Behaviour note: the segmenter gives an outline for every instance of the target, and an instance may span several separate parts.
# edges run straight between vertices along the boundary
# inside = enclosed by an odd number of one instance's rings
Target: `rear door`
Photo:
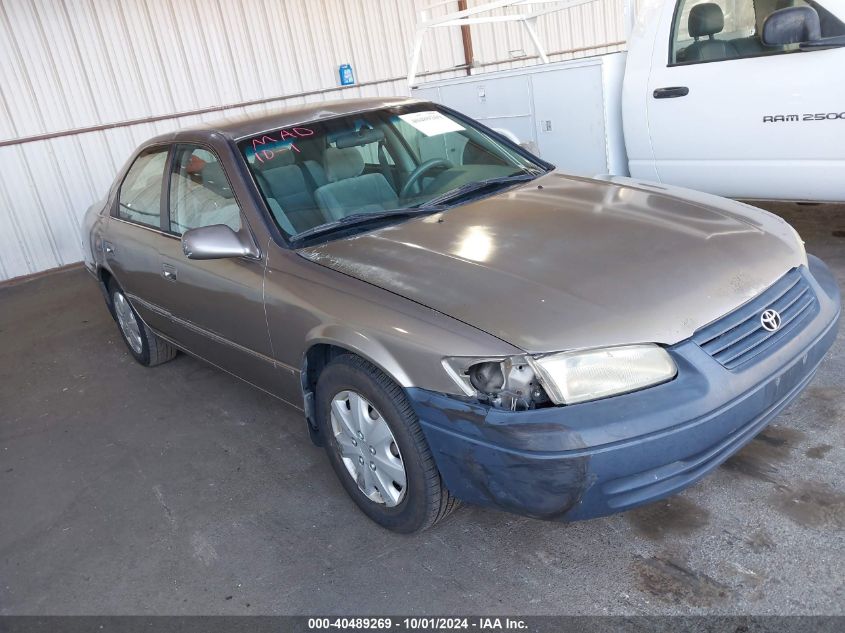
[[[273,359],[263,302],[263,279],[266,259],[232,258],[212,260],[190,260],[182,253],[181,234],[190,229],[222,224],[236,231],[250,232],[220,160],[214,151],[201,145],[176,145],[169,178],[165,219],[168,236],[159,246],[158,274],[163,283],[161,304],[171,319],[172,336],[189,351],[271,393],[278,393],[279,382]]]
[[[146,323],[158,331],[166,328],[168,324],[159,311],[150,308],[161,288],[159,242],[164,240],[161,224],[161,209],[164,174],[168,159],[168,146],[160,146],[148,149],[139,154],[127,172],[121,185],[103,236],[102,247],[106,266],[129,297],[130,301]]]
[[[762,21],[775,10],[790,6],[807,6],[803,0],[678,0],[674,7],[668,5],[663,12],[654,51],[648,88],[648,120],[658,175],[662,182],[690,187],[731,197],[842,200],[845,190],[841,176],[845,170],[845,82],[837,80],[845,63],[845,48],[803,51],[796,45],[768,47],[761,42]],[[814,3],[822,18],[822,37],[845,34],[845,25],[821,5]]]

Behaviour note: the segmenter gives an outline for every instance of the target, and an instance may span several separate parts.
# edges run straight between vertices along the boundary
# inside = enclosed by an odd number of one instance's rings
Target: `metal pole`
[[[544,49],[536,31],[536,17],[531,17],[523,20],[522,21],[533,43],[538,55],[541,59],[543,64],[549,64],[549,58]]]
[[[636,13],[634,0],[625,0],[623,10],[623,17],[625,37],[626,41],[630,41],[631,36],[636,20]]]
[[[474,55],[471,35],[470,26],[466,25],[461,25],[461,31],[462,41],[467,75],[471,75],[471,70],[474,63]],[[467,0],[458,0],[458,10],[463,11],[467,10]]]
[[[414,39],[412,58],[410,59],[409,70],[407,80],[409,88],[413,87],[416,79],[416,74],[419,63],[423,38],[426,28],[426,27],[421,26],[417,28]]]

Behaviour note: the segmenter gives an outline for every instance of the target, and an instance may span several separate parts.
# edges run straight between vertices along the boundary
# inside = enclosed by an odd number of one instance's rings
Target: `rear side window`
[[[117,214],[119,218],[156,228],[161,228],[160,211],[161,192],[165,166],[167,161],[168,149],[160,149],[140,155],[129,169],[120,189]]]
[[[240,210],[219,160],[213,152],[198,146],[178,145],[176,151],[170,187],[170,232],[179,235],[190,229],[220,224],[228,226],[236,232],[241,228]]]

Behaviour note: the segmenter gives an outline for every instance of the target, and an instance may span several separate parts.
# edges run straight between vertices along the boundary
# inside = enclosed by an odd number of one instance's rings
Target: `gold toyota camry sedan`
[[[322,103],[189,129],[151,139],[140,146],[118,175],[106,197],[85,215],[85,257],[132,356],[146,367],[169,361],[181,350],[213,364],[300,409],[313,442],[323,447],[344,488],[369,518],[399,533],[423,530],[449,514],[461,500],[540,518],[567,521],[607,515],[665,497],[700,479],[745,445],[806,387],[837,334],[841,296],[832,274],[820,260],[806,254],[800,237],[784,220],[755,207],[697,192],[618,177],[585,178],[566,175],[494,131],[446,107],[399,98]]]

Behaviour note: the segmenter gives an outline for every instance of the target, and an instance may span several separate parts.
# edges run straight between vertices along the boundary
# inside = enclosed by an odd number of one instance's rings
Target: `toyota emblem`
[[[768,309],[761,314],[760,320],[763,328],[769,332],[773,332],[779,329],[781,325],[781,315],[776,310]]]

